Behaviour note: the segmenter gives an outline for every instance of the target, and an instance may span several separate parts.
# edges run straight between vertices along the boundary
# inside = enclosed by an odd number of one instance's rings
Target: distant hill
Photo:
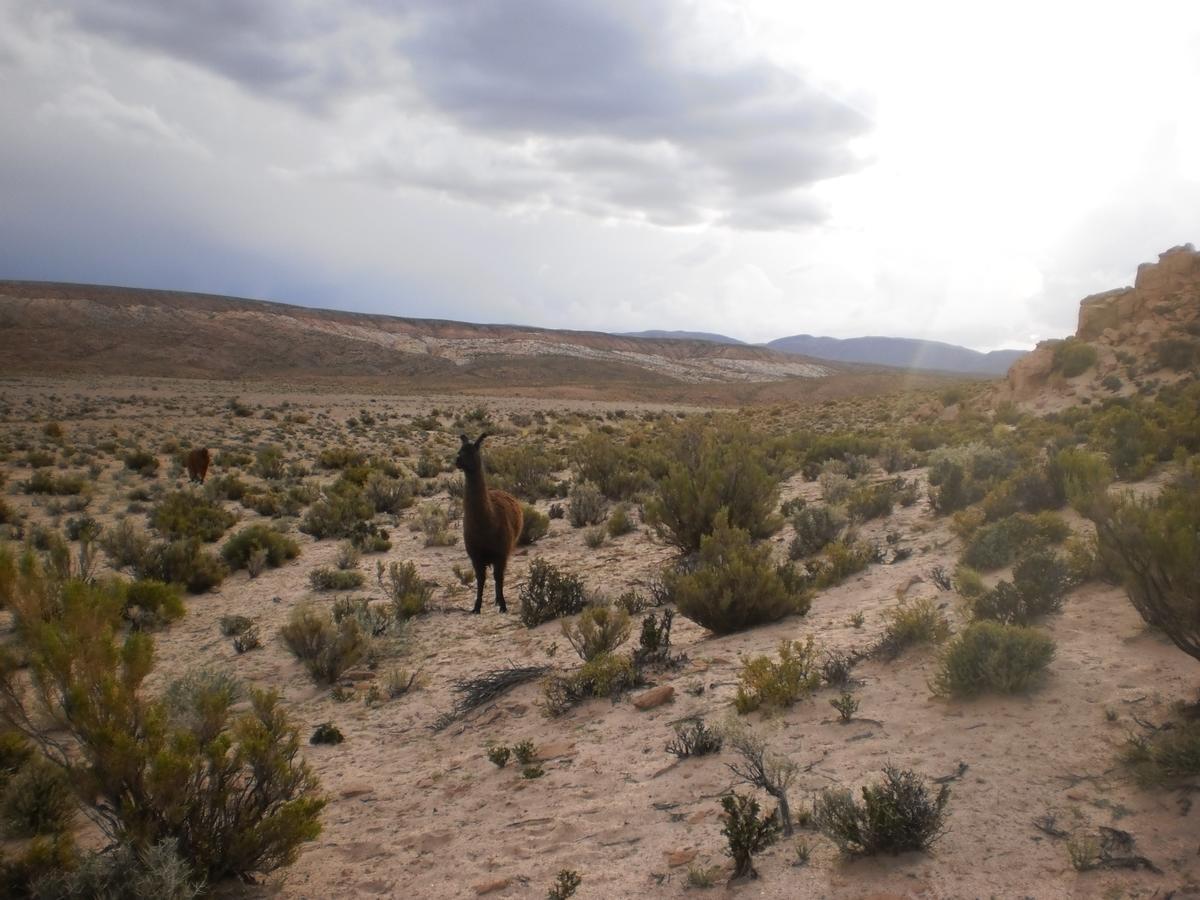
[[[1004,375],[1013,363],[1029,352],[1020,350],[999,350],[986,353],[947,343],[916,339],[884,337],[869,337],[841,339],[808,335],[796,335],[771,341],[765,346],[778,351],[833,361],[982,375]]]
[[[714,333],[673,330],[644,330],[646,331],[619,333],[617,336],[653,339],[696,340],[706,341],[716,343],[736,345],[745,345],[746,342],[724,335]]]
[[[324,310],[272,302],[202,294],[93,285],[0,281],[0,374],[134,375],[203,378],[365,378],[381,380],[407,390],[457,389],[496,390],[514,386],[638,396],[648,389],[682,385],[741,385],[801,380],[807,383],[839,374],[845,367],[797,357],[759,346],[684,339],[633,338],[604,333],[545,329],[515,325],[481,324]]]

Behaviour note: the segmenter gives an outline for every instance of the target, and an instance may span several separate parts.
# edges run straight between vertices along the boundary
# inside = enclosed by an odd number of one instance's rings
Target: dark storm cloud
[[[222,76],[252,92],[283,98],[314,110],[323,110],[336,99],[348,96],[365,82],[362,60],[336,43],[343,21],[334,7],[295,0],[207,0],[197,3],[156,0],[73,0],[65,5],[75,25],[83,31],[123,44],[188,62]]]
[[[812,222],[816,204],[790,204],[805,214],[789,222],[774,193],[806,189],[821,179],[851,172],[859,165],[846,143],[866,130],[867,122],[858,112],[806,84],[800,77],[763,60],[707,60],[688,41],[690,27],[677,6],[659,2],[575,3],[535,0],[514,4],[490,0],[473,0],[465,3],[408,7],[415,12],[415,27],[401,45],[411,62],[415,85],[434,107],[467,129],[499,138],[533,136],[552,142],[550,157],[572,174],[598,188],[589,199],[615,210],[627,209],[657,220],[701,221],[706,208],[728,223],[758,221],[775,228]],[[627,161],[613,184],[615,150],[603,155],[553,143],[597,138],[625,146]],[[645,150],[662,145],[676,152],[668,165]],[[647,158],[660,167],[649,172]]]
[[[352,179],[385,187],[413,188],[497,208],[558,208],[609,219],[636,219],[662,225],[721,223],[733,228],[789,229],[820,221],[822,207],[804,195],[820,180],[854,171],[861,164],[847,145],[869,127],[863,115],[765,58],[740,55],[693,6],[663,0],[457,0],[362,0],[337,6],[280,0],[214,0],[199,4],[138,0],[72,0],[71,17],[76,27],[108,40],[189,62],[227,78],[252,93],[332,116],[353,99],[378,104],[381,123],[398,133],[392,140],[357,144],[354,132],[336,136],[346,144],[339,160],[307,167],[302,174]]]

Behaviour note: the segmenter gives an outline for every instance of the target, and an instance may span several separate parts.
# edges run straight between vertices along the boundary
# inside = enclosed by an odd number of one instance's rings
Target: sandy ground
[[[1045,684],[1027,696],[948,702],[928,689],[937,651],[927,648],[857,667],[858,719],[842,725],[827,701],[837,694],[828,688],[782,713],[744,717],[769,737],[770,747],[805,767],[792,794],[792,809],[805,810],[818,790],[835,785],[857,788],[891,762],[936,778],[968,766],[952,786],[948,832],[931,853],[849,861],[816,832],[797,832],[812,850],[808,864],[797,865],[793,843],[783,840],[756,860],[760,879],[706,889],[688,888],[688,866],[725,866],[718,800],[731,786],[730,753],[679,761],[665,751],[675,722],[696,715],[715,723],[731,715],[741,656],[773,652],[781,639],[811,636],[825,649],[864,648],[883,630],[883,612],[907,597],[935,597],[957,626],[963,622],[956,596],[936,589],[927,574],[936,565],[951,570],[960,548],[923,500],[861,529],[868,540],[896,531],[913,556],[895,565],[877,565],[816,597],[810,614],[720,639],[678,618],[672,644],[689,662],[655,679],[676,689],[674,702],[641,713],[628,701],[591,701],[554,720],[540,713],[538,684],[524,684],[439,733],[429,727],[451,704],[454,680],[506,664],[572,666],[576,661],[556,622],[529,631],[486,601],[482,617],[467,616],[474,591],[458,584],[451,567],[468,563],[461,545],[428,549],[401,517],[387,554],[363,556],[369,587],[351,594],[382,596],[373,586],[374,561],[411,561],[437,586],[434,611],[414,622],[406,650],[393,664],[421,672],[421,688],[393,701],[367,707],[359,695],[340,703],[312,681],[277,636],[292,607],[305,600],[331,605],[336,595],[309,590],[308,571],[333,562],[338,543],[297,534],[302,556],[253,580],[238,571],[210,594],[187,598],[187,616],[157,636],[156,684],[196,666],[216,666],[281,692],[304,737],[320,722],[336,722],[347,742],[304,750],[329,797],[322,834],[292,866],[256,887],[221,886],[221,894],[290,897],[544,897],[560,868],[583,875],[578,898],[702,895],[756,897],[1159,897],[1200,895],[1200,860],[1195,816],[1174,792],[1140,790],[1117,768],[1116,753],[1138,718],[1159,722],[1172,702],[1195,697],[1197,663],[1145,627],[1120,589],[1093,582],[1071,592],[1062,613],[1044,623],[1059,647]],[[139,436],[154,447],[171,434],[187,441],[250,442],[276,423],[218,415],[228,396],[270,406],[286,400],[331,427],[363,408],[386,408],[398,415],[477,405],[463,398],[369,399],[235,385],[150,383],[90,386],[26,379],[4,382],[1,433],[11,446],[54,417],[76,445],[108,433]],[[581,533],[559,518],[548,535],[511,563],[508,590],[512,609],[531,561],[539,556],[580,575],[591,589],[615,597],[630,587],[643,588],[672,552],[645,528],[589,550]],[[1065,841],[1037,831],[1032,820],[1049,813],[1063,829],[1082,835],[1106,824],[1126,830],[1162,872],[1077,872],[1069,864]],[[91,515],[110,523],[124,506],[123,493],[139,481],[110,459],[98,481]],[[519,767],[496,768],[485,758],[484,745],[526,740],[538,746],[545,776],[523,780]],[[265,647],[239,656],[216,625],[228,613],[250,616],[260,627]],[[5,497],[34,521],[47,517],[43,502],[14,492],[28,473],[11,453]],[[589,413],[633,405],[488,400],[492,413],[553,408]],[[797,477],[782,486],[781,496],[818,498],[820,488]],[[297,435],[292,450],[314,456],[319,449]],[[782,557],[790,525],[773,538]],[[449,507],[455,502],[444,492],[428,498]],[[260,517],[230,503],[248,523]],[[168,464],[159,480],[171,484]]]

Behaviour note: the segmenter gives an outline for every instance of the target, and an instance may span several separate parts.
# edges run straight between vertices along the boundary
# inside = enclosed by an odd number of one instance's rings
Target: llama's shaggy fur
[[[501,612],[507,611],[503,590],[505,572],[508,560],[522,531],[523,515],[520,501],[506,492],[487,488],[480,448],[486,433],[473,442],[461,434],[462,445],[454,464],[465,474],[464,510],[463,515],[464,543],[475,573],[476,583],[476,598],[473,613],[480,614],[487,569],[491,565],[494,574],[496,603]]]
[[[195,448],[188,453],[186,459],[186,467],[189,480],[204,483],[211,460],[211,455],[208,448]]]

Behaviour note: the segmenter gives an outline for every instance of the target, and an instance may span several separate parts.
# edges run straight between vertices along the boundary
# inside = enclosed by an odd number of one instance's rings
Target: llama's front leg
[[[506,613],[507,609],[503,593],[504,580],[507,560],[496,561],[494,565],[495,589],[497,607],[501,613]]]
[[[476,583],[476,599],[472,614],[481,614],[482,600],[487,571],[485,563],[476,563],[473,561]]]

